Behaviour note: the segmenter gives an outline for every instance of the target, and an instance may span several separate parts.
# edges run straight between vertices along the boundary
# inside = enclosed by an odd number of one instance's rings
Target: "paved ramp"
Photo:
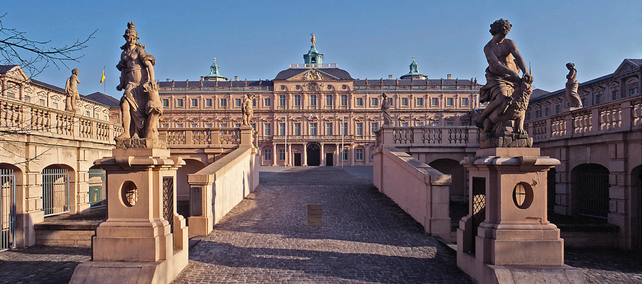
[[[261,183],[257,190],[232,210],[215,228],[213,232],[191,250],[189,267],[172,283],[218,282],[265,283],[283,282],[298,283],[472,283],[471,279],[457,268],[455,254],[424,232],[422,227],[373,186],[367,176],[355,175],[336,167],[297,167],[261,173]],[[306,204],[323,204],[323,227],[306,227]]]

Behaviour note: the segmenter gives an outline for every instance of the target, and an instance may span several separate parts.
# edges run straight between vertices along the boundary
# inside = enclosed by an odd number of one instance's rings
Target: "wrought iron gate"
[[[164,219],[168,221],[173,234],[173,207],[174,209],[173,196],[174,191],[173,186],[173,177],[163,177],[163,215]]]
[[[581,215],[602,218],[607,218],[609,210],[609,171],[607,168],[597,165],[584,165],[576,168],[576,178],[575,182],[576,186],[576,190],[578,214]]]
[[[479,225],[485,220],[485,214],[486,198],[485,194],[486,186],[486,179],[481,177],[473,177],[473,188],[472,192],[473,196],[472,201],[473,202],[472,207],[472,232],[471,253],[475,253],[475,238],[477,235]]]
[[[16,222],[15,183],[15,176],[12,169],[0,169],[0,252],[8,249],[15,248],[16,244],[15,224]]]
[[[69,174],[66,169],[44,169],[42,172],[43,207],[44,217],[66,213],[70,211]]]

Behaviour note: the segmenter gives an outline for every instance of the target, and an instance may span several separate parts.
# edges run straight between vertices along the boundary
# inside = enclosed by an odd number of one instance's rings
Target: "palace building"
[[[179,81],[169,80],[159,83],[159,92],[164,105],[164,113],[161,119],[161,128],[184,128],[239,127],[242,122],[242,103],[248,92],[256,95],[252,103],[254,112],[251,124],[256,131],[256,144],[260,152],[260,164],[267,166],[310,166],[371,165],[376,132],[383,123],[381,112],[381,94],[386,93],[390,102],[394,126],[466,126],[470,124],[470,110],[479,107],[478,97],[480,85],[474,80],[452,79],[450,73],[447,78],[431,79],[418,71],[418,66],[414,58],[410,66],[410,72],[397,78],[390,76],[386,79],[356,79],[336,64],[323,62],[324,58],[313,43],[302,64],[290,64],[289,68],[280,72],[271,80],[230,80],[220,74],[216,61],[212,64],[210,74],[194,81]]]

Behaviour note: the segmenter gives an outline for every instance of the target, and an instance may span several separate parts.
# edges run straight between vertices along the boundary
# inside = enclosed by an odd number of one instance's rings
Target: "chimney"
[[[393,79],[393,75],[391,73],[388,78],[389,79]]]
[[[447,79],[451,79],[451,74],[447,74]]]
[[[234,81],[238,81],[238,76],[234,76]]]
[[[166,82],[171,82],[171,79],[170,78],[166,78]]]

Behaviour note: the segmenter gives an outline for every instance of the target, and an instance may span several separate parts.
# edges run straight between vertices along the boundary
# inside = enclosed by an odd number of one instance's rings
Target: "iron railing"
[[[15,188],[15,176],[12,169],[0,169],[0,251],[11,249],[16,247],[16,236],[15,232],[16,224],[16,211]]]
[[[62,214],[66,213],[70,211],[69,172],[65,169],[44,169],[42,172],[43,207],[44,217]]]

